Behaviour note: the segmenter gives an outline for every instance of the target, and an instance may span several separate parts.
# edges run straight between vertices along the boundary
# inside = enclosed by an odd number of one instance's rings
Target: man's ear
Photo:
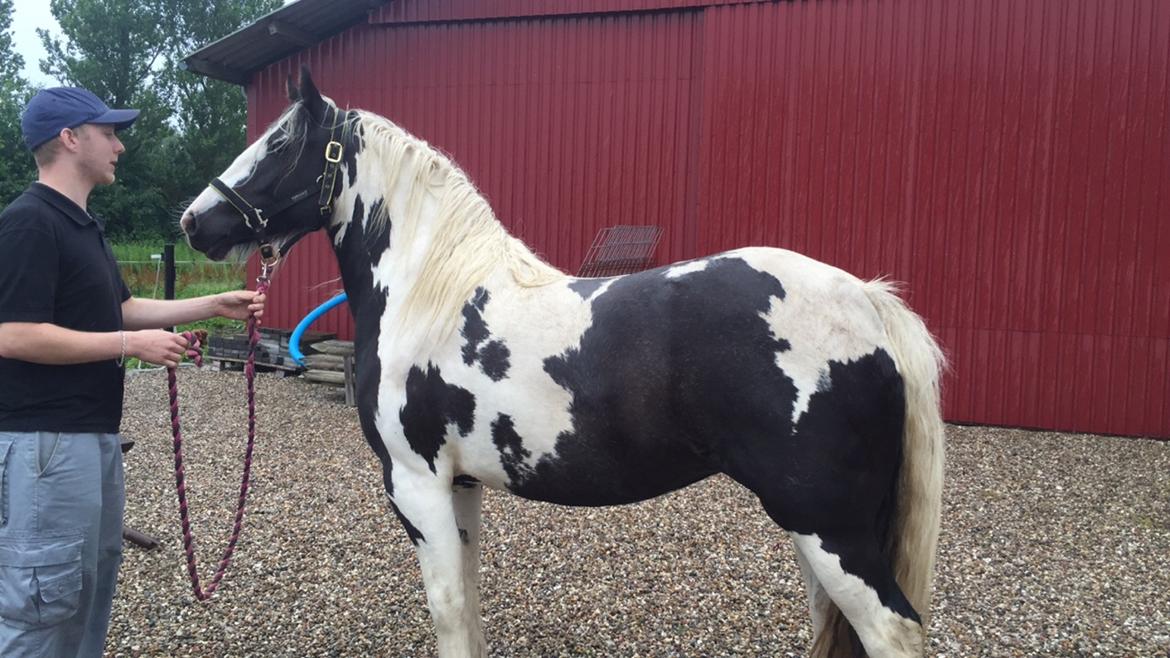
[[[304,105],[309,111],[312,118],[318,123],[323,123],[328,109],[328,104],[324,99],[313,82],[310,71],[307,65],[303,65],[301,71],[301,77],[299,93],[301,99]]]
[[[82,125],[75,128],[63,128],[55,139],[59,139],[63,147],[71,151],[78,150],[80,143],[79,131],[83,129]]]

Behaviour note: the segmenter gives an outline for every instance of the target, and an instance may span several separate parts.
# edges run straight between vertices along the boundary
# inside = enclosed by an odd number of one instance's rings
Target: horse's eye
[[[270,138],[269,142],[270,150],[274,151],[278,151],[284,148],[288,142],[289,136],[287,132],[283,129],[278,131]]]

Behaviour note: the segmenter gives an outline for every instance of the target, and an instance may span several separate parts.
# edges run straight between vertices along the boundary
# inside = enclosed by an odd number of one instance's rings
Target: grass
[[[116,259],[121,263],[143,263],[150,264],[152,260],[151,255],[157,255],[161,258],[165,246],[161,243],[140,242],[111,245]],[[184,242],[175,243],[176,262],[203,262],[210,263],[206,256],[196,251]]]
[[[175,294],[176,299],[188,299],[227,291],[244,289],[246,277],[244,264],[231,262],[224,263],[211,261],[184,243],[175,245],[176,271]],[[135,297],[163,299],[165,290],[164,272],[161,259],[152,261],[151,254],[163,254],[163,245],[159,243],[126,243],[111,245],[124,280]],[[179,331],[202,329],[212,333],[238,333],[244,330],[244,322],[220,318],[214,318],[207,320],[175,327]]]

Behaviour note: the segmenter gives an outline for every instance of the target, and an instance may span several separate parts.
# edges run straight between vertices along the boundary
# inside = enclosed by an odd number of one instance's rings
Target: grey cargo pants
[[[125,498],[120,436],[116,434],[79,434],[48,432],[0,432],[0,656],[47,658],[102,657],[122,553],[122,522]]]

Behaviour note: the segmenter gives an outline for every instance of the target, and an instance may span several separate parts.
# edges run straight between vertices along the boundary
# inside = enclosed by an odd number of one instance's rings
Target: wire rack
[[[654,255],[662,234],[662,229],[657,226],[618,225],[601,229],[589,249],[578,272],[579,277],[605,277],[633,273],[649,268],[654,264]]]

